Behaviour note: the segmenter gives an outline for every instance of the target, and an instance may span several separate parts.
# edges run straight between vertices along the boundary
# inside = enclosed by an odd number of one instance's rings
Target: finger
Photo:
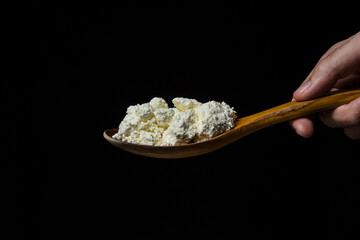
[[[354,37],[354,35],[352,36],[347,39],[341,41],[335,44],[326,51],[319,60],[315,67],[319,64],[319,62],[325,58],[329,55],[333,53],[332,52],[336,49],[337,49],[343,45],[348,41]],[[313,69],[303,82],[304,83],[308,81],[306,80],[309,80],[312,75],[312,74],[314,70],[315,69]]]
[[[337,127],[345,128],[352,127],[356,126],[360,124],[360,98],[358,98],[348,104],[345,104],[333,110],[323,112],[319,113],[319,117],[323,122],[326,125],[333,128],[339,128]]]
[[[299,101],[310,99],[320,96],[324,94],[329,91],[338,79],[344,78],[355,72],[360,69],[360,32],[352,37],[347,41],[335,48],[322,58],[315,67],[312,72],[304,83],[296,90],[294,94],[294,98]]]
[[[329,49],[323,55],[319,60],[315,67],[305,79],[301,85],[295,93],[294,94],[292,98],[300,101],[301,100],[298,95],[300,94],[301,96],[301,91],[305,90],[306,85],[310,83],[308,80],[310,79],[314,71],[314,70],[321,60],[325,58],[329,55],[336,49],[340,47],[349,40],[347,39],[342,41],[341,41],[335,44]]]
[[[350,138],[356,140],[356,139],[360,139],[360,125],[356,126],[350,127],[347,128],[344,128],[344,133]]]
[[[311,119],[311,117],[303,117],[293,120],[289,121],[291,126],[296,132],[299,135],[305,138],[308,138],[312,136],[314,132],[314,127],[313,122]]]
[[[335,44],[328,49],[319,60],[318,62],[319,62],[323,59],[327,57],[328,57],[328,55],[332,54],[332,52],[342,46],[347,42],[354,37],[354,35],[350,37]]]

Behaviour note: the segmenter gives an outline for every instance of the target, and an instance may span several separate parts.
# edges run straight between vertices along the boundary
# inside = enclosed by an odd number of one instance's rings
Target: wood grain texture
[[[360,96],[360,89],[353,89],[355,90],[342,91],[331,93],[325,96],[311,100],[299,102],[289,102],[243,118],[238,118],[233,129],[209,140],[201,142],[177,146],[154,146],[135,144],[123,142],[112,138],[112,137],[118,130],[117,128],[104,131],[104,136],[107,141],[119,148],[135,154],[157,158],[185,158],[200,155],[211,152],[230,144],[258,130],[271,126],[275,124],[294,119],[315,113],[333,109],[341,105],[349,103]]]

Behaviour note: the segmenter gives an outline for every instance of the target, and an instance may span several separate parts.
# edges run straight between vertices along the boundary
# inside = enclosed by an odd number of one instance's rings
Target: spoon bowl
[[[116,128],[112,129],[109,129],[104,132],[105,139],[113,145],[119,148],[132,153],[139,155],[156,158],[183,158],[195,156],[204,154],[213,151],[229,144],[225,144],[225,141],[221,141],[224,134],[219,135],[215,137],[205,141],[174,146],[153,146],[149,145],[137,144],[121,141],[111,137],[119,130]]]
[[[328,95],[318,98],[302,102],[292,101],[264,111],[245,117],[236,119],[234,128],[217,136],[207,140],[200,142],[174,146],[154,146],[130,143],[111,138],[118,130],[117,128],[109,129],[103,133],[105,139],[114,146],[124,150],[138,155],[156,158],[185,158],[205,154],[214,151],[230,144],[238,140],[247,135],[264,128],[275,124],[301,117],[311,114],[336,108],[341,105],[349,103],[360,96],[360,89],[353,90],[340,91],[329,93]]]

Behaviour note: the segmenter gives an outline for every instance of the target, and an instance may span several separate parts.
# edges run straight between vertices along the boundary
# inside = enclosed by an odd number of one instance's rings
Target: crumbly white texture
[[[112,137],[120,140],[132,143],[160,146],[171,146],[185,144],[192,142],[199,142],[216,136],[234,127],[234,122],[236,118],[236,112],[228,105],[224,102],[209,101],[203,104],[194,99],[180,98],[174,98],[172,101],[176,108],[169,108],[165,100],[156,96],[149,103],[139,104],[128,107],[127,114],[124,118],[119,127],[119,131]]]

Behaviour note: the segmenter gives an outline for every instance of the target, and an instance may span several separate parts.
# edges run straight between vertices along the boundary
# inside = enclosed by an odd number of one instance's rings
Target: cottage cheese
[[[172,101],[175,107],[170,109],[165,100],[161,98],[155,97],[149,103],[139,104],[128,107],[127,114],[119,126],[119,132],[112,136],[119,140],[133,143],[160,146],[171,146],[185,144],[192,142],[199,142],[216,136],[234,127],[234,122],[236,118],[236,112],[228,105],[224,102],[220,103],[215,101],[210,101],[203,104],[194,99],[182,98],[174,98]]]

